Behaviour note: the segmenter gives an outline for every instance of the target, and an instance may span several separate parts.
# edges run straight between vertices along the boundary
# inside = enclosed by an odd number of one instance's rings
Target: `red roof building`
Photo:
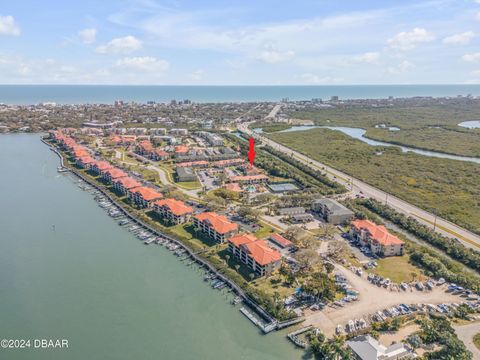
[[[143,185],[135,179],[131,177],[121,177],[123,178],[118,178],[112,181],[114,189],[119,193],[124,195],[128,193],[128,191],[141,186]]]
[[[143,155],[150,155],[153,151],[154,149],[152,144],[149,140],[145,140],[143,141],[142,141],[137,145],[135,149],[138,154]]]
[[[216,241],[221,243],[225,242],[227,238],[235,234],[238,230],[238,225],[228,220],[226,217],[213,212],[204,212],[193,217],[194,224],[195,228],[196,228],[215,240]]]
[[[91,166],[91,168],[95,173],[100,174],[104,171],[108,170],[113,168],[113,167],[109,162],[105,161],[95,161]]]
[[[202,168],[207,167],[209,163],[207,161],[201,160],[200,161],[186,162],[180,163],[176,163],[176,166],[179,167],[198,167]]]
[[[227,179],[231,182],[235,182],[247,184],[252,184],[265,183],[268,181],[268,177],[266,175],[260,174],[259,175],[255,175],[237,176],[232,176]]]
[[[152,206],[153,202],[162,198],[164,196],[151,188],[141,186],[136,188],[135,188],[128,191],[129,197],[134,203],[144,208]]]
[[[121,178],[127,177],[129,175],[123,171],[117,168],[111,168],[113,169],[108,169],[102,172],[102,178],[108,182],[109,183],[110,183],[114,180]]]
[[[152,159],[156,161],[165,160],[167,160],[170,156],[167,152],[161,149],[154,149],[154,150],[151,155]]]
[[[244,159],[236,158],[237,159],[233,159],[221,160],[212,162],[211,166],[218,168],[224,168],[230,166],[241,165],[245,163],[245,161]]]
[[[188,221],[193,212],[193,207],[187,206],[184,202],[171,198],[159,200],[154,203],[154,209],[160,217],[168,222],[172,223],[177,224],[183,223]]]
[[[239,234],[228,239],[229,250],[238,259],[254,271],[257,276],[262,276],[270,274],[277,269],[278,269],[281,263],[281,254],[277,251],[269,247],[265,240],[260,240],[252,234]]]
[[[175,147],[175,152],[178,156],[179,155],[185,154],[189,152],[189,150],[188,146],[183,145],[179,145]]]
[[[90,169],[90,166],[96,161],[90,156],[83,156],[85,157],[80,157],[75,160],[77,161],[75,161],[78,166],[85,169]]]
[[[273,242],[282,248],[288,248],[293,246],[294,245],[291,241],[280,235],[276,233],[273,233],[269,235],[269,240]]]
[[[373,253],[383,256],[387,256],[402,255],[404,251],[404,242],[394,235],[389,232],[383,225],[377,225],[371,221],[367,220],[354,220],[351,224],[351,229],[350,231],[352,238],[358,240],[362,246],[369,246]]]

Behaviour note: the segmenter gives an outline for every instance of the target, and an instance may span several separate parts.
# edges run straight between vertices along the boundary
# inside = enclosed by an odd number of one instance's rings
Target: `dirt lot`
[[[403,340],[410,335],[420,330],[420,326],[416,324],[408,324],[410,325],[403,326],[399,331],[395,332],[386,332],[381,334],[378,341],[386,346],[390,346],[392,343],[396,342],[397,343]]]
[[[336,265],[337,270],[343,274],[354,289],[360,293],[357,301],[348,304],[344,307],[338,308],[327,307],[323,310],[314,312],[309,310],[305,311],[306,319],[304,325],[313,325],[319,328],[328,336],[333,336],[337,324],[345,325],[350,320],[364,318],[368,315],[380,310],[404,303],[407,304],[428,303],[432,304],[462,302],[463,298],[445,292],[446,286],[437,287],[431,291],[426,291],[422,292],[414,290],[410,291],[391,291],[372,284],[365,278],[360,277],[340,265]]]

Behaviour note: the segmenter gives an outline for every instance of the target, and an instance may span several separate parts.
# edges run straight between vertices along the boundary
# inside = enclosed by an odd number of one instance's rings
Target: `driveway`
[[[473,360],[480,360],[480,351],[475,345],[473,341],[473,337],[480,332],[480,322],[476,322],[470,324],[459,326],[454,327],[456,333],[460,340],[462,340],[466,346],[473,354]]]

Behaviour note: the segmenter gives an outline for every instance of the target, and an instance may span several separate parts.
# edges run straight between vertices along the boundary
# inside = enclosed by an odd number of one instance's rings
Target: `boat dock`
[[[305,341],[299,338],[299,334],[300,335],[315,328],[311,325],[308,326],[304,327],[288,334],[287,333],[287,338],[292,341],[295,345],[302,348],[306,348],[308,345]]]

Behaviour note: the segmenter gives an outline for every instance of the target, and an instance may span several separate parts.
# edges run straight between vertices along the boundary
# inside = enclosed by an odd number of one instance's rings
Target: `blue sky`
[[[32,1],[7,1],[0,7],[0,84],[209,84],[220,85],[253,84],[399,84],[480,83],[480,0],[443,0],[421,1],[358,0],[346,1],[336,0],[254,1],[134,0]]]

